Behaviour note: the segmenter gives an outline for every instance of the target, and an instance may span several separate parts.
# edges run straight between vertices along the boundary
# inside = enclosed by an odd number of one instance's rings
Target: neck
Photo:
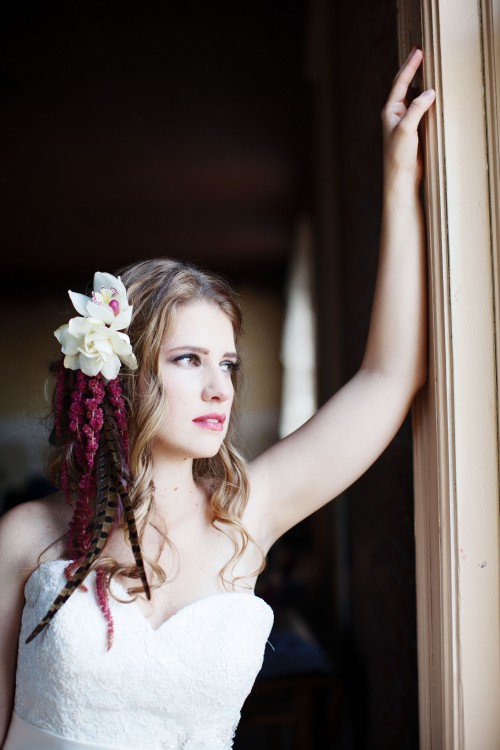
[[[202,490],[195,483],[192,472],[193,466],[193,459],[180,459],[154,455],[153,464],[153,480],[155,489],[154,494],[157,511],[162,515],[167,515],[170,521],[174,520],[176,516],[185,513],[186,509],[197,504],[203,494]]]

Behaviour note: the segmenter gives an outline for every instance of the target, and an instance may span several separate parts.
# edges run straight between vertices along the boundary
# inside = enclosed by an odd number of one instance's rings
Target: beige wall
[[[247,456],[254,456],[277,440],[278,434],[282,370],[280,356],[283,308],[278,295],[249,288],[240,289],[244,313],[244,332],[240,347],[245,375],[245,385],[243,389],[241,426],[242,448]]]
[[[44,387],[48,362],[57,356],[57,342],[52,334],[58,322],[54,307],[54,300],[36,300],[30,299],[8,304],[8,308],[2,311],[2,318],[9,321],[4,334],[5,354],[0,373],[0,498],[6,492],[23,490],[28,478],[40,474],[46,449],[46,431],[41,422],[46,406]]]

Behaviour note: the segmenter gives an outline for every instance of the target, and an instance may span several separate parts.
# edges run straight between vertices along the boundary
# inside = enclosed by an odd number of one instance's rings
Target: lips
[[[203,415],[191,421],[199,426],[209,430],[218,431],[222,431],[226,420],[226,415],[222,414],[214,413]]]

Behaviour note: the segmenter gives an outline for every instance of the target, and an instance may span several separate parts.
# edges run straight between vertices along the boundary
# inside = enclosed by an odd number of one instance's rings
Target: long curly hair
[[[236,343],[242,332],[242,315],[238,297],[224,279],[188,263],[165,258],[137,262],[117,272],[126,288],[129,302],[133,307],[133,316],[127,332],[138,362],[138,370],[123,370],[119,377],[119,384],[109,393],[109,387],[60,367],[58,381],[54,393],[54,413],[69,415],[68,424],[62,425],[56,420],[53,432],[53,452],[48,468],[49,479],[57,486],[63,486],[70,496],[81,495],[84,485],[88,499],[70,525],[67,541],[68,557],[77,557],[87,551],[81,534],[89,536],[95,513],[93,492],[97,491],[93,459],[88,463],[88,452],[94,439],[94,453],[98,447],[92,429],[85,442],[86,462],[78,461],[78,441],[71,438],[71,424],[75,435],[96,421],[95,410],[111,398],[114,421],[118,423],[122,454],[127,454],[128,494],[134,511],[139,546],[149,523],[153,524],[166,544],[175,549],[168,537],[168,530],[158,525],[155,509],[152,444],[163,425],[168,406],[160,375],[161,343],[172,329],[178,309],[194,301],[204,301],[214,305],[226,314],[232,325]],[[193,459],[193,478],[207,493],[212,507],[212,524],[223,530],[231,527],[238,534],[228,534],[234,544],[234,554],[220,572],[222,581],[227,584],[226,571],[233,568],[250,543],[257,544],[247,532],[241,520],[250,493],[246,463],[232,442],[240,377],[237,371],[232,374],[235,394],[230,427],[218,452],[214,457]],[[107,556],[105,542],[98,559],[92,567],[98,567],[98,587],[109,589],[110,580],[118,574],[133,579],[142,578],[136,564],[123,564]],[[173,572],[162,569],[157,557],[156,561],[147,558],[151,588],[161,585]],[[144,584],[128,588],[133,595],[144,591]],[[265,556],[259,548],[263,559],[256,575],[265,568]],[[120,524],[125,531],[126,524],[122,514]],[[106,603],[103,597],[102,608],[106,615]],[[79,426],[78,415],[82,416],[83,427]],[[90,404],[86,413],[82,403]],[[102,416],[97,421],[102,425]]]

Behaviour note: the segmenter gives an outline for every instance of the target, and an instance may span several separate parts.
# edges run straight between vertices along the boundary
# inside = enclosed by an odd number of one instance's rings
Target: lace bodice
[[[68,738],[120,748],[191,750],[231,748],[242,705],[262,664],[264,648],[273,622],[272,609],[261,599],[248,593],[224,593],[208,596],[181,609],[157,629],[153,629],[136,604],[119,602],[110,596],[110,605],[114,620],[114,644],[106,651],[106,623],[97,603],[93,585],[88,585],[88,592],[77,590],[57,614],[49,627],[26,646],[25,639],[45,613],[63,584],[66,561],[44,563],[32,574],[25,587],[26,603],[23,614],[18,661],[15,712],[24,720],[46,731]],[[93,572],[86,581],[92,583]]]

